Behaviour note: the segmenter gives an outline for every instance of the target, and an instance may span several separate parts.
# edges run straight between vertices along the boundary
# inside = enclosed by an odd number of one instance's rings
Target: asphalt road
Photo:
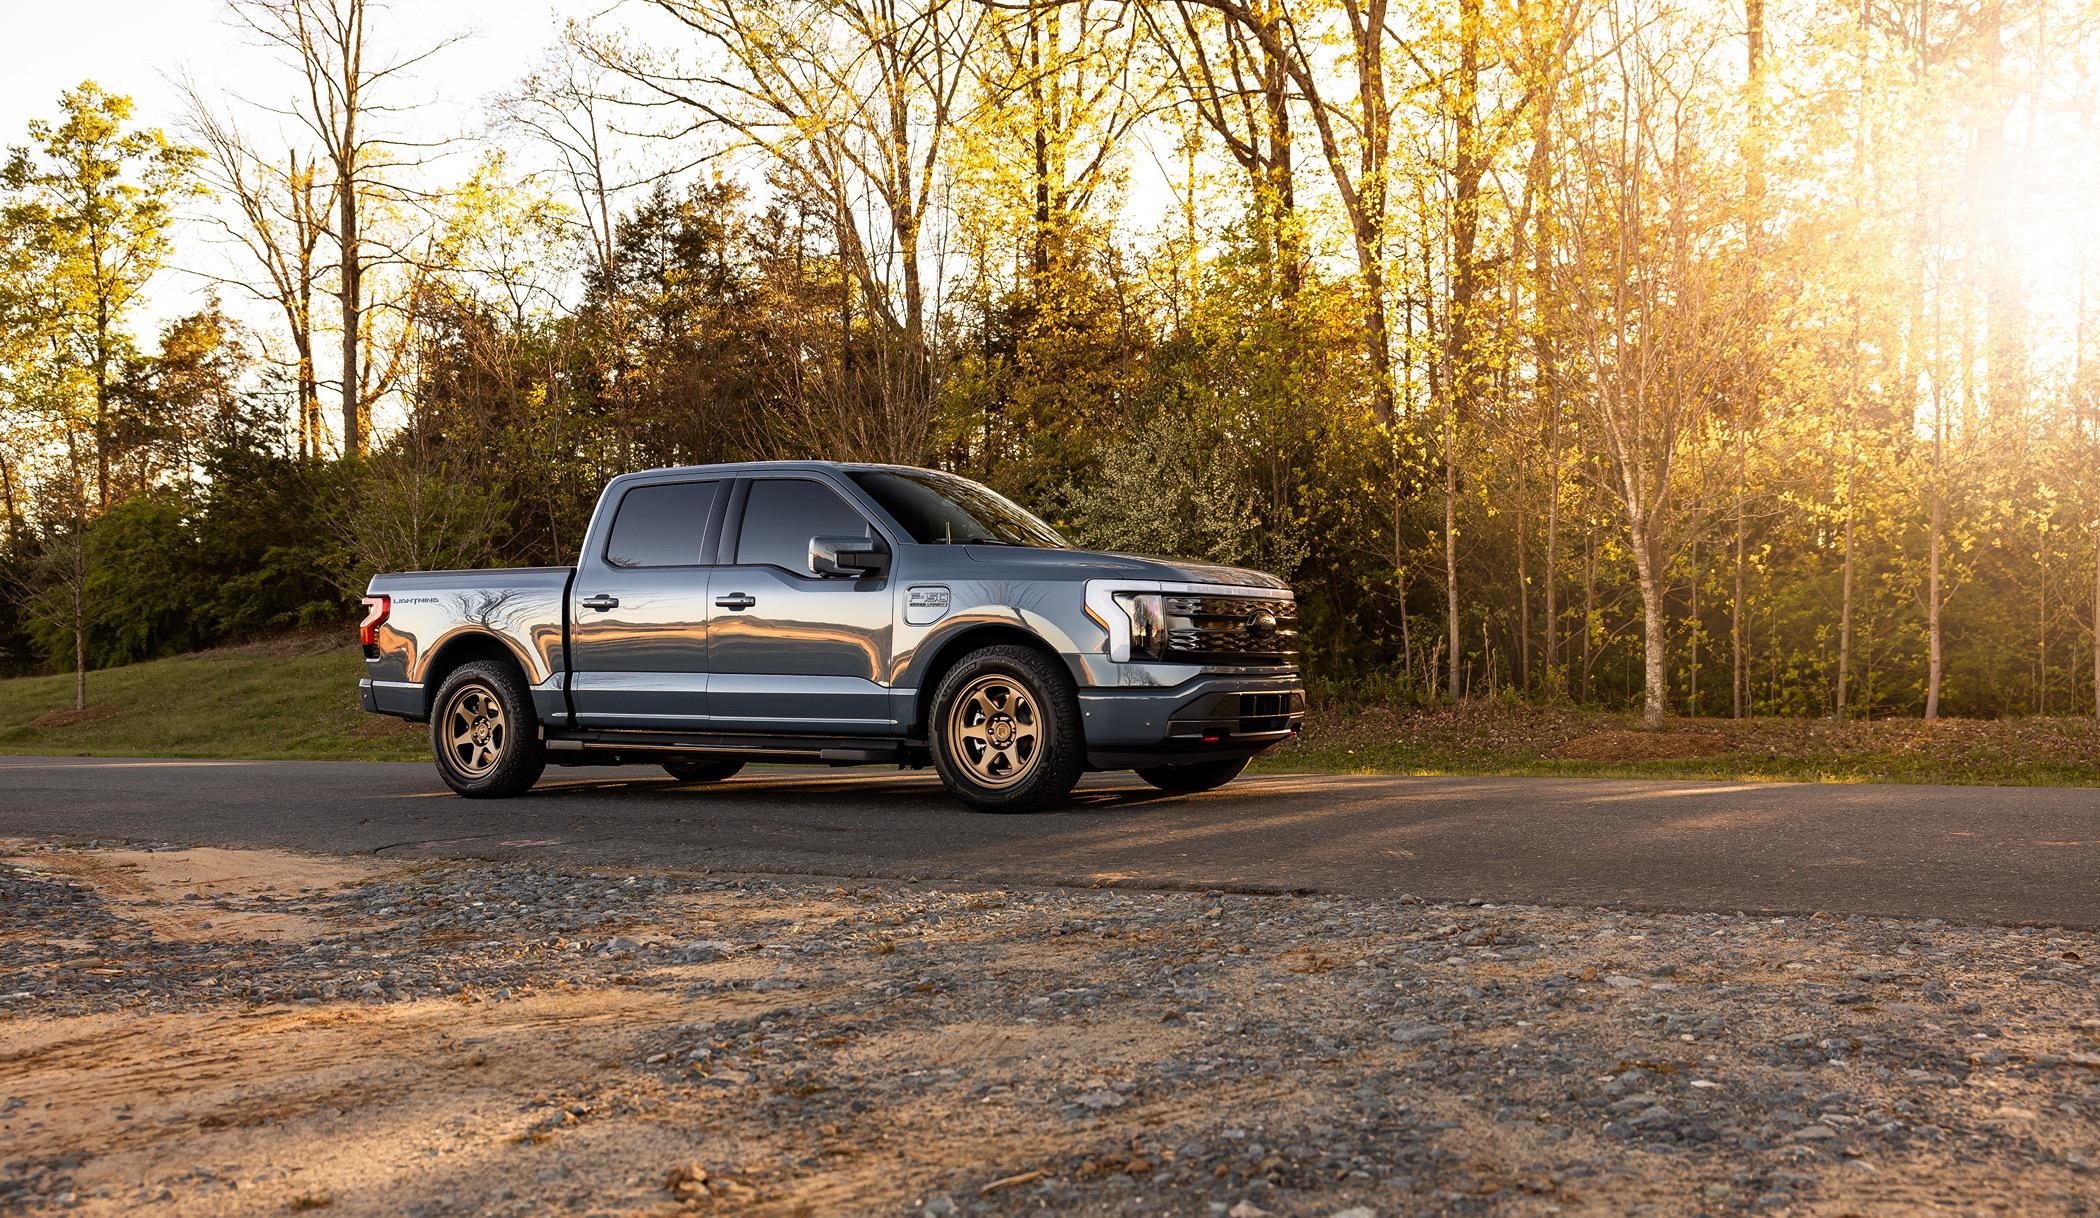
[[[1256,776],[1200,797],[1163,797],[1124,774],[1091,777],[1069,811],[1021,817],[971,814],[945,798],[929,773],[756,768],[721,786],[679,786],[654,769],[554,770],[529,797],[501,802],[453,798],[426,764],[165,761],[0,757],[0,835],[54,835],[222,845],[256,845],[401,858],[531,858],[547,862],[1022,884],[1105,884],[1624,906],[1645,909],[1857,913],[2100,927],[2100,791],[2068,789],[1355,776]]]

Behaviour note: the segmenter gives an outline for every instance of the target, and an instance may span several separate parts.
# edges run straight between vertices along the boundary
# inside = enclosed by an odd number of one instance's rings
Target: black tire
[[[1248,766],[1249,758],[1237,758],[1138,768],[1135,772],[1139,778],[1161,791],[1179,794],[1197,793],[1221,787],[1238,777]]]
[[[736,775],[745,767],[746,761],[736,758],[693,758],[669,760],[663,763],[663,769],[675,779],[682,783],[710,783],[723,781]]]
[[[545,769],[546,757],[537,719],[525,683],[515,666],[502,661],[474,661],[461,666],[445,679],[432,703],[430,734],[432,751],[440,776],[455,793],[468,798],[501,798],[521,795],[532,787]]]
[[[933,764],[949,793],[974,810],[999,813],[1033,812],[1065,804],[1085,767],[1085,745],[1079,705],[1071,677],[1055,659],[1025,646],[999,645],[969,653],[945,675],[936,690],[928,723]]]

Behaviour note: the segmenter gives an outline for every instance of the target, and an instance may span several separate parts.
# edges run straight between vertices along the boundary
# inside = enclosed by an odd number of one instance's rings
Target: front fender
[[[1082,678],[1081,654],[1103,649],[1107,635],[1084,614],[1082,586],[1075,583],[988,581],[917,581],[899,588],[898,627],[890,685],[899,690],[917,690],[952,645],[969,634],[986,632],[988,628],[1024,633],[1058,655],[1074,672],[1075,680]],[[951,601],[947,611],[929,625],[913,625],[904,607],[911,587],[946,586]]]

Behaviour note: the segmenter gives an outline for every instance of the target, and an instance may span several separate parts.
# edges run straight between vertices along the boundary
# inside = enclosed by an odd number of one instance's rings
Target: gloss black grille
[[[1297,656],[1297,610],[1294,599],[1201,595],[1169,595],[1164,599],[1169,633],[1166,654],[1169,658],[1236,663],[1287,663]]]

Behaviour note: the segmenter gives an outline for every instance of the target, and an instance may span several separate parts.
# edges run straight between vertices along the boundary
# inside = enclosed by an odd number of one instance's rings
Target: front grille
[[[1297,656],[1297,612],[1294,600],[1217,595],[1169,595],[1164,606],[1168,622],[1167,658],[1245,663],[1288,663]]]

